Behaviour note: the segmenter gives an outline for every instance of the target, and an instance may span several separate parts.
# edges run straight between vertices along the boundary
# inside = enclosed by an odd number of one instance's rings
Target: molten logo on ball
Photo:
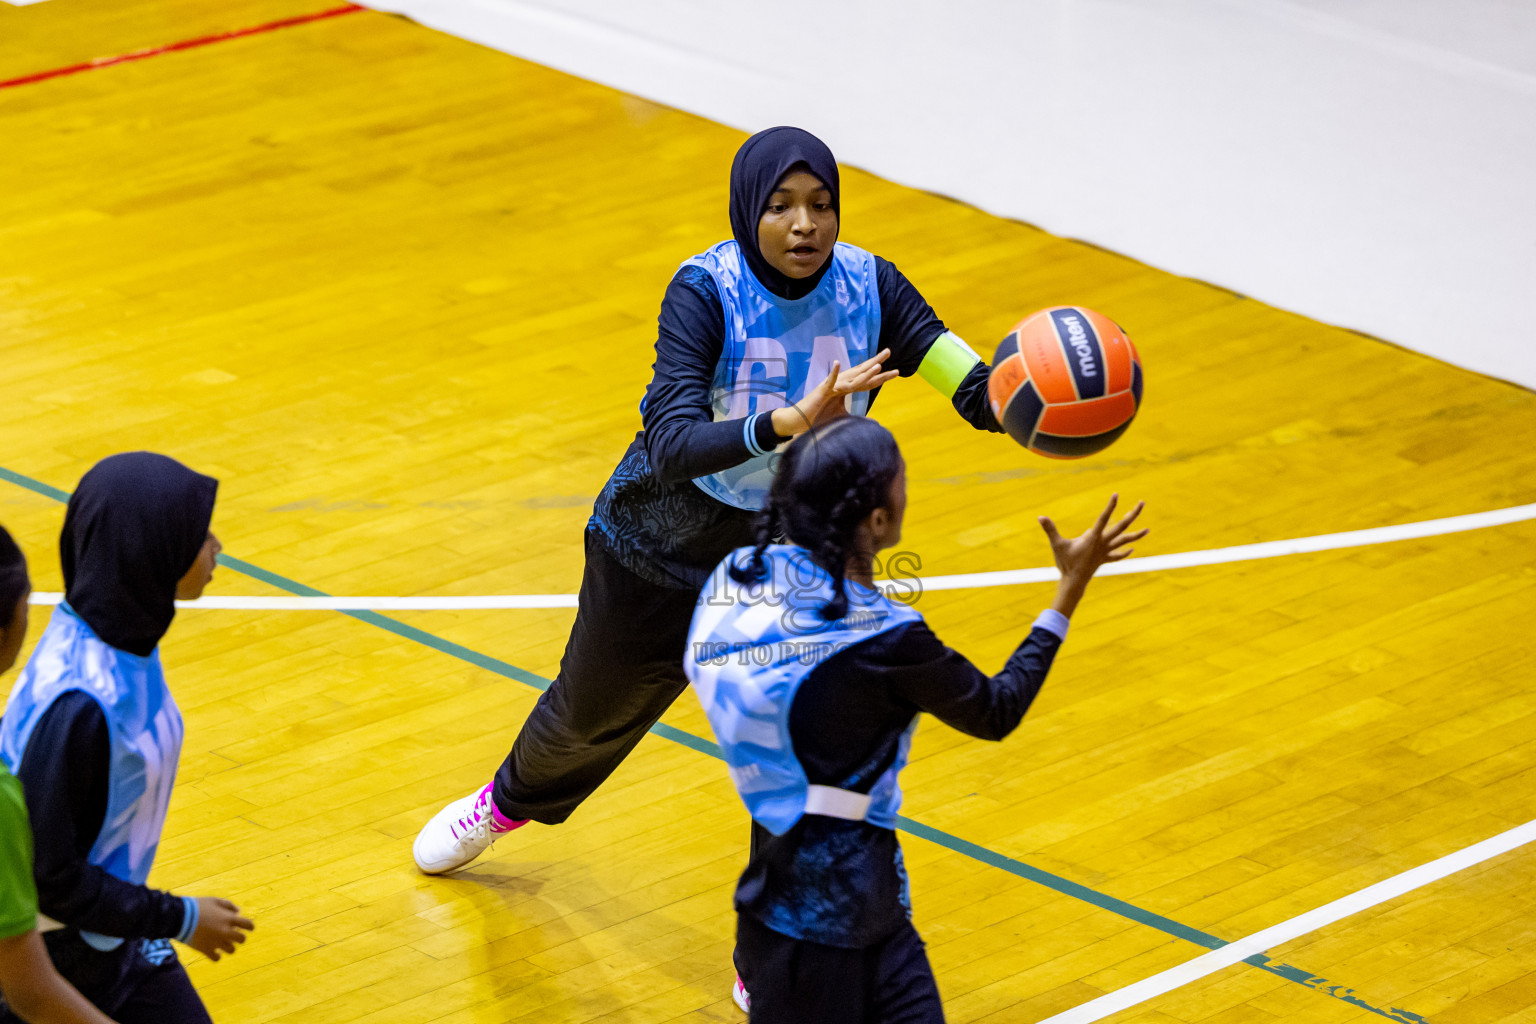
[[[1063,321],[1069,332],[1069,342],[1077,353],[1080,372],[1085,376],[1096,376],[1096,371],[1093,349],[1088,340],[1088,336],[1078,316],[1063,316]]]

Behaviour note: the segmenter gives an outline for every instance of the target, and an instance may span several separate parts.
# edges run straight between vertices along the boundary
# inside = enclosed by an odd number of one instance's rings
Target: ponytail
[[[17,603],[30,588],[30,584],[25,557],[11,536],[4,528],[0,526],[0,629],[10,625],[10,616]]]
[[[755,524],[757,545],[747,567],[731,567],[732,578],[743,583],[762,579],[766,572],[762,556],[766,547],[780,535],[810,552],[813,560],[832,576],[832,597],[819,611],[825,621],[839,620],[848,613],[846,574],[848,560],[853,554],[859,526],[874,510],[888,505],[890,488],[900,470],[901,458],[894,438],[881,424],[867,418],[848,416],[800,435],[783,451],[770,491],[767,506]]]
[[[780,532],[779,517],[775,508],[771,504],[755,518],[753,526],[755,547],[746,565],[742,566],[733,563],[728,570],[730,576],[736,583],[749,584],[763,580],[767,574],[767,568],[763,557],[767,547],[774,542]]]

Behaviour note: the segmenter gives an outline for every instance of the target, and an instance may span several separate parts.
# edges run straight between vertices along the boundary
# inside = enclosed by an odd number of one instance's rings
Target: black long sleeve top
[[[16,776],[21,780],[34,835],[34,869],[40,913],[69,926],[114,937],[168,938],[177,936],[185,923],[185,903],[177,896],[115,877],[87,860],[104,822],[109,793],[110,741],[106,717],[96,700],[80,690],[61,694],[44,714],[30,736]]]
[[[884,633],[828,658],[808,675],[797,692],[790,710],[790,740],[810,783],[866,792],[894,762],[902,736],[916,714],[925,711],[969,735],[999,741],[1017,727],[1042,686],[1062,641],[1056,633],[1036,625],[996,676],[989,677],[959,653],[944,645],[924,623],[919,622]],[[781,837],[753,822],[751,858],[736,890],[735,907],[778,933],[826,945],[858,949],[878,942],[902,926],[910,913],[906,874],[895,832],[872,824],[807,814]]]
[[[720,295],[707,271],[693,265],[681,267],[668,286],[660,309],[653,376],[641,404],[642,425],[598,499],[589,525],[608,551],[628,569],[658,586],[695,590],[730,550],[752,543],[751,522],[754,513],[725,505],[701,490],[692,480],[737,466],[751,458],[739,420],[713,421],[711,386],[724,343],[725,321]],[[876,348],[892,349],[888,367],[907,377],[915,373],[935,340],[947,329],[920,293],[892,263],[875,256],[882,327]],[[978,430],[1000,431],[986,398],[987,367],[980,363],[965,379],[951,400],[957,411]],[[772,431],[771,417],[763,416],[756,422],[758,449],[770,449],[783,440]],[[871,407],[879,393],[870,393]]]

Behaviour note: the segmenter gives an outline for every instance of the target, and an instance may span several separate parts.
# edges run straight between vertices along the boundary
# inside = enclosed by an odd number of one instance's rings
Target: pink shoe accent
[[[494,833],[505,833],[527,824],[529,819],[517,819],[508,817],[502,813],[495,803],[492,792],[494,783],[486,785],[482,791],[476,805],[478,810],[490,817],[490,830]]]

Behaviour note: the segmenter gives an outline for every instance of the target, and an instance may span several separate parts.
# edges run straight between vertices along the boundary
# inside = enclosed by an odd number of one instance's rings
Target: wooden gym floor
[[[295,583],[346,596],[572,593],[591,501],[637,426],[660,293],[678,261],[726,235],[726,173],[742,133],[366,10],[0,90],[0,518],[30,553],[37,590],[58,591],[59,498],[97,458],[127,449],[159,449],[223,480],[214,524],[231,556]],[[953,1021],[1033,1022],[1536,817],[1536,522],[1427,539],[1099,580],[1037,708],[1009,741],[991,746],[925,721],[907,774],[908,855],[917,912]],[[573,613],[559,609],[350,616],[327,612],[184,610],[162,648],[188,739],[154,884],[236,899],[259,923],[250,944],[219,965],[182,952],[218,1020],[253,1022],[731,1021],[731,886],[745,859],[746,821],[717,762],[685,743],[709,730],[689,695],[595,797],[566,826],[519,831],[459,877],[427,880],[411,866],[410,839],[436,807],[487,779],[558,660]],[[903,442],[912,482],[907,544],[931,575],[1038,566],[1049,560],[1034,515],[1079,529],[1112,491],[1149,501],[1149,556],[1405,523],[1536,502],[1536,394],[847,168],[843,237],[896,261],[956,330],[985,353],[1025,311],[1065,301],[1098,307],[1131,329],[1148,368],[1147,400],[1135,428],[1102,457],[1056,464],[969,429],[918,380],[889,386],[875,410]],[[1269,951],[1269,970],[1242,963],[1119,1014],[1114,1022],[1536,1021],[1536,853],[1525,847]],[[327,0],[57,0],[0,11],[0,81],[324,10]],[[1041,585],[927,593],[918,606],[948,642],[995,669],[1050,593]],[[271,582],[225,567],[209,593],[277,595]]]

